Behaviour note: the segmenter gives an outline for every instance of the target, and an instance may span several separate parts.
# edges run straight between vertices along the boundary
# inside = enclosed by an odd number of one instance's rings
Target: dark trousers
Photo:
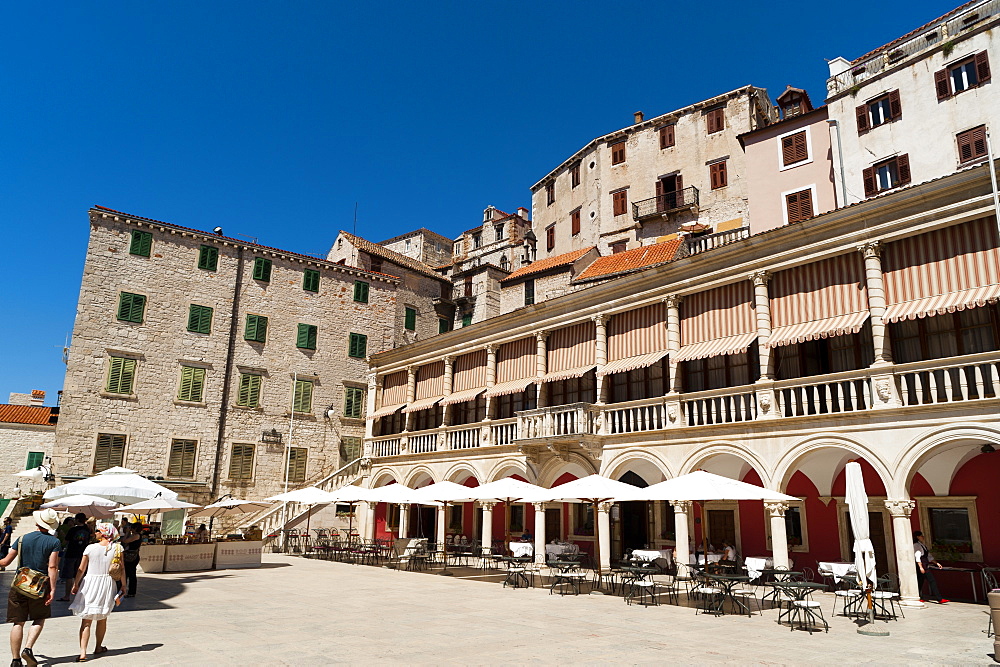
[[[126,594],[132,596],[136,595],[137,577],[138,557],[132,562],[128,562],[128,560],[124,560],[123,564],[127,587]]]
[[[928,566],[924,568],[925,572],[921,572],[919,566],[917,568],[918,590],[923,597],[923,592],[924,582],[926,581],[928,585],[929,598],[939,601],[942,599],[933,573],[933,569]]]

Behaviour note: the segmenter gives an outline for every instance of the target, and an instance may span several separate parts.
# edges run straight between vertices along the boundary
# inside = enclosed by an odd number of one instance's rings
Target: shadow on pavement
[[[123,655],[139,652],[145,652],[152,651],[163,646],[163,644],[157,643],[152,643],[139,646],[114,649],[110,649],[96,658]],[[44,656],[40,652],[37,657],[45,659],[48,664],[58,664],[75,663],[77,654],[68,657],[52,658]],[[95,659],[92,654],[88,656],[88,662]]]

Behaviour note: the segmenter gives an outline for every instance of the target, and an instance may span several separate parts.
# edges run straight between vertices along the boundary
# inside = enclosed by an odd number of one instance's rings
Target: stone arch
[[[888,466],[881,456],[863,442],[844,434],[823,433],[809,437],[790,448],[778,461],[774,468],[771,478],[776,486],[770,487],[780,491],[785,491],[793,474],[798,470],[808,477],[818,491],[820,496],[828,496],[832,494],[833,483],[849,461],[856,458],[864,459],[877,473],[887,493],[892,496],[894,485],[894,478]]]
[[[536,484],[550,489],[560,475],[568,472],[582,478],[597,473],[598,469],[592,460],[578,453],[569,453],[565,460],[558,457],[552,457],[539,469]]]
[[[769,468],[758,455],[743,445],[724,441],[720,441],[696,450],[686,458],[680,468],[680,474],[687,474],[700,468],[712,473],[738,480],[742,480],[749,470],[754,470],[765,487],[770,488],[772,478]]]
[[[523,459],[512,457],[504,457],[493,465],[489,472],[485,477],[485,482],[491,482],[513,474],[516,474],[530,481],[535,476],[530,468]]]
[[[397,483],[401,476],[398,471],[388,467],[371,472],[370,479],[374,481],[369,488],[378,488],[393,483]]]
[[[981,453],[979,448],[988,443],[1000,450],[1000,430],[977,424],[966,423],[941,427],[917,438],[904,448],[894,467],[897,471],[893,492],[901,498],[908,497],[908,491],[914,477],[919,471],[937,495],[948,495],[949,489],[956,474],[970,459]]]
[[[425,486],[436,482],[437,480],[433,471],[428,467],[424,465],[418,465],[409,470],[405,478],[404,484],[412,488],[418,488],[418,486]],[[424,478],[429,478],[430,482],[424,483]]]
[[[465,462],[460,462],[455,464],[445,472],[441,479],[459,483],[457,478],[463,473],[476,479],[480,486],[483,482],[480,473],[471,465]]]
[[[668,464],[654,452],[636,449],[629,449],[616,454],[601,467],[601,474],[616,480],[638,462],[642,465],[637,466],[645,470],[637,472],[651,484],[676,476]],[[661,477],[654,479],[646,479],[645,471],[650,469],[655,469]]]

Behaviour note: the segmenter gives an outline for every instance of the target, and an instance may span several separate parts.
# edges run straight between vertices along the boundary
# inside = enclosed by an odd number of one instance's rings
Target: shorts
[[[7,613],[7,623],[21,623],[31,620],[43,620],[51,617],[51,606],[45,604],[46,597],[36,599],[23,594],[11,586],[9,591]]]
[[[76,558],[66,557],[60,557],[59,579],[74,579],[76,575],[82,560],[82,555]]]

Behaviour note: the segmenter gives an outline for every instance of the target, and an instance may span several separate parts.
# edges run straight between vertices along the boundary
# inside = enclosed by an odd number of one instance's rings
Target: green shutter
[[[364,390],[356,387],[347,387],[345,393],[344,417],[349,418],[358,419],[362,417]]]
[[[203,392],[205,376],[205,368],[182,366],[181,371],[181,381],[177,400],[195,402],[201,402],[203,398]]]
[[[146,299],[144,295],[122,292],[121,291],[118,309],[117,320],[138,323],[143,323],[144,310]]]
[[[464,313],[462,316],[462,327],[466,327],[472,324],[473,314],[471,313]]]
[[[189,317],[187,330],[193,332],[207,334],[211,333],[211,323],[213,315],[213,308],[194,304],[190,304]]]
[[[406,307],[405,310],[405,320],[404,325],[407,330],[411,331],[415,331],[416,325],[416,321],[417,313],[414,308]]]
[[[259,257],[254,259],[253,274],[253,279],[265,282],[269,282],[271,278],[272,262],[270,259],[262,258]]]
[[[241,479],[246,480],[252,478],[252,469],[255,445],[251,444],[234,444],[232,448],[232,452],[229,473],[229,479]]]
[[[362,281],[356,281],[354,285],[354,301],[361,303],[369,303],[369,293],[370,287],[369,283]]]
[[[293,402],[293,411],[301,413],[312,413],[312,404],[313,382],[304,380],[296,380],[294,389]]]
[[[319,291],[320,279],[320,272],[312,269],[305,269],[303,275],[303,284],[302,286],[305,291],[316,293]]]
[[[132,394],[136,361],[133,359],[118,357],[110,357],[108,377],[106,388],[107,392],[117,394]]]
[[[268,318],[263,316],[248,314],[246,319],[245,340],[257,342],[266,342],[267,326]]]
[[[348,356],[356,358],[365,358],[367,355],[367,335],[355,333],[350,333]]]
[[[305,448],[297,448],[293,447],[289,449],[287,466],[288,481],[294,483],[301,483],[305,481],[306,477],[306,463],[308,450]]]
[[[145,257],[149,257],[151,253],[152,233],[136,230],[131,231],[130,254]]]
[[[315,350],[317,342],[317,327],[313,325],[303,324],[298,324],[296,347],[303,349]]]
[[[218,248],[213,246],[203,245],[199,249],[198,268],[211,271],[216,271],[218,263]]]
[[[439,334],[447,332],[451,330],[451,324],[449,319],[443,318],[439,318]]]
[[[357,437],[342,437],[340,448],[341,464],[343,465],[359,458],[361,453],[362,438]]]
[[[121,466],[124,461],[125,436],[118,434],[103,434],[99,434],[95,453],[93,472],[98,473],[115,466]]]
[[[44,463],[45,453],[43,452],[29,452],[27,458],[27,462],[24,470],[29,470],[40,466]]]
[[[183,478],[190,478],[194,477],[195,458],[197,441],[190,440],[172,439],[167,475],[168,477]]]
[[[241,374],[240,381],[237,404],[240,407],[245,407],[254,408],[259,407],[259,399],[261,383],[261,376],[253,374]]]

